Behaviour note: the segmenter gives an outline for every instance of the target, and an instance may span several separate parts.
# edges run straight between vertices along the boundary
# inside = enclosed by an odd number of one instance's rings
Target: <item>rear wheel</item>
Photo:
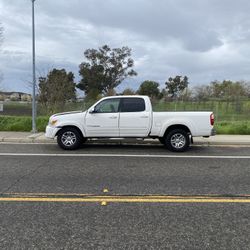
[[[167,134],[165,138],[165,144],[168,149],[175,152],[183,152],[187,150],[189,146],[190,142],[188,133],[184,130],[180,129],[174,129]]]
[[[68,150],[73,150],[79,148],[83,141],[83,139],[81,135],[77,129],[70,127],[66,128],[62,128],[58,133],[57,140],[58,145],[63,149]]]

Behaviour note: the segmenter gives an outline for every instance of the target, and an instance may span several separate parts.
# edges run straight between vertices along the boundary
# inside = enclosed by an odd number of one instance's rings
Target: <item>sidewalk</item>
[[[209,138],[205,138],[201,137],[194,138],[194,145],[206,145],[204,146],[213,145],[233,145],[250,146],[250,135],[217,135]],[[0,132],[0,142],[24,143],[56,143],[56,140],[47,139],[44,135],[44,133],[40,133],[34,134],[27,132]],[[135,143],[142,144],[159,144],[159,143],[158,139],[147,139],[143,140],[126,140],[125,142]],[[103,142],[113,142],[117,143],[119,141],[115,140],[113,141],[107,140],[98,140],[98,143]],[[97,141],[93,140],[92,139],[91,143],[95,143]]]

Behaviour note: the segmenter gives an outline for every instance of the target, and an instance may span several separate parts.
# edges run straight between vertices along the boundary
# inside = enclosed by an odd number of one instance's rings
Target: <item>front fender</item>
[[[83,137],[86,137],[86,132],[84,128],[80,123],[76,122],[61,122],[57,124],[56,128],[59,128],[60,129],[64,127],[69,126],[77,127],[82,133]]]

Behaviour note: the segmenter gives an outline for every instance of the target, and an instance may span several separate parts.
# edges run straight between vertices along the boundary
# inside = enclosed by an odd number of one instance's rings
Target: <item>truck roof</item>
[[[106,98],[104,99],[115,98],[132,98],[136,97],[145,98],[150,98],[148,96],[144,95],[118,95],[114,96],[109,96],[101,98],[103,99]]]

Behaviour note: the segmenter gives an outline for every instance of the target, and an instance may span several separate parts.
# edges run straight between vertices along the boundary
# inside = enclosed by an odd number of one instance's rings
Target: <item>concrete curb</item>
[[[217,145],[226,146],[224,145],[239,146],[250,146],[250,135],[243,136],[245,135],[217,135],[209,138],[195,137],[194,140],[194,145],[210,146]],[[52,139],[47,139],[44,134],[45,133],[40,133],[34,134],[22,132],[0,132],[0,142],[9,143],[30,143],[53,144],[57,141]],[[138,145],[142,144],[151,145],[161,145],[158,139],[147,139],[143,140],[137,139],[127,139],[122,141],[116,140],[89,140],[88,143],[93,144],[111,144],[134,145],[132,144]]]

